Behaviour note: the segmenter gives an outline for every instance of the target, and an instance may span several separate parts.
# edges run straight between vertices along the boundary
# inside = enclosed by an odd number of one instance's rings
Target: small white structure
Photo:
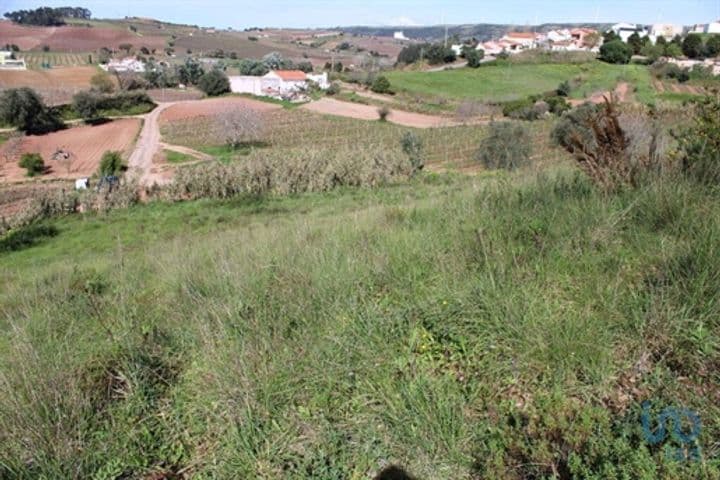
[[[464,46],[463,44],[459,44],[455,45],[452,45],[451,48],[455,53],[458,58],[462,54]]]
[[[394,34],[393,38],[397,40],[408,40],[410,39],[405,36],[403,31],[396,31],[398,32],[394,32]]]
[[[610,31],[612,31],[621,38],[623,42],[627,42],[630,37],[636,32],[641,38],[647,37],[649,32],[643,27],[635,24],[625,23],[620,23],[611,27]]]
[[[308,82],[313,82],[317,84],[319,88],[325,90],[329,88],[330,84],[327,73],[317,74],[305,74],[304,72],[295,70],[296,71],[272,71],[262,77],[252,76],[233,76],[229,77],[232,93],[245,93],[260,96],[266,96],[278,98],[286,98],[304,92],[309,85]]]
[[[101,64],[99,67],[106,71],[125,72],[130,72],[141,73],[145,72],[145,64],[137,59],[130,57],[128,57],[121,60],[110,60],[110,62],[106,64]]]
[[[82,179],[77,179],[75,182],[75,190],[87,190],[89,187],[89,179],[87,178],[80,178]]]
[[[7,51],[0,51],[0,69],[17,70],[26,70],[26,65],[25,61],[21,59],[19,60],[13,58],[13,52]]]

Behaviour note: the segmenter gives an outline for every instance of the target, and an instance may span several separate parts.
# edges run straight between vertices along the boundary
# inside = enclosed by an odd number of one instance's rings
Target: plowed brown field
[[[37,50],[46,45],[53,51],[74,52],[85,52],[99,49],[103,47],[116,48],[121,44],[128,43],[137,48],[144,46],[151,48],[162,49],[165,45],[165,38],[158,36],[140,36],[128,30],[121,28],[102,28],[79,26],[45,27],[23,26],[3,20],[0,24],[0,37],[3,43],[17,44],[21,50]]]
[[[33,70],[0,70],[0,91],[8,88],[29,87],[35,89],[45,100],[48,104],[55,105],[71,102],[73,95],[79,91],[90,87],[90,79],[99,71],[94,67],[88,66],[86,67],[67,67],[41,71]]]
[[[113,121],[102,125],[75,127],[45,135],[22,137],[18,149],[13,148],[13,139],[0,146],[0,182],[11,182],[26,179],[25,170],[17,166],[21,153],[41,153],[48,171],[40,178],[77,178],[89,176],[96,172],[103,154],[107,151],[120,151],[127,156],[134,142],[140,126],[140,120],[132,118]],[[51,157],[59,148],[72,154],[69,162],[52,160]]]
[[[173,106],[162,112],[160,119],[160,123],[164,123],[179,120],[208,116],[227,111],[239,108],[248,108],[260,112],[265,112],[277,110],[283,108],[279,105],[273,104],[241,97],[224,97],[198,101],[183,102]]]

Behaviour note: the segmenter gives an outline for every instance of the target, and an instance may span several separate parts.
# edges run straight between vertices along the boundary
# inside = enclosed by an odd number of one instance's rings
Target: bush
[[[401,144],[403,152],[408,156],[412,168],[411,177],[423,170],[425,164],[423,150],[422,140],[413,132],[405,132],[401,139]]]
[[[121,153],[116,151],[108,151],[103,154],[98,172],[99,177],[113,176],[122,172],[125,168],[122,159]]]
[[[635,129],[634,135],[630,135],[621,125],[620,117],[615,100],[611,98],[602,106],[587,104],[565,114],[552,132],[553,140],[572,154],[579,166],[598,187],[607,192],[619,190],[624,187],[637,187],[648,173],[659,169],[661,158],[657,153],[659,143],[660,129],[643,117]]]
[[[92,120],[97,119],[99,112],[99,106],[101,101],[99,95],[89,91],[76,93],[73,98],[72,107],[84,120]]]
[[[682,44],[682,50],[683,54],[692,59],[699,58],[703,56],[704,47],[703,46],[703,40],[701,36],[697,34],[689,34],[684,40]]]
[[[571,92],[572,88],[570,83],[569,81],[565,81],[560,84],[556,90],[557,95],[563,97],[568,97]]]
[[[490,126],[489,136],[482,141],[476,157],[486,169],[499,169],[514,170],[529,163],[531,152],[531,140],[529,132],[525,126],[508,122],[492,122]]]
[[[474,48],[465,48],[464,53],[465,59],[467,60],[467,64],[469,68],[479,68],[481,65],[481,61],[484,56],[484,50],[478,50]]]
[[[40,154],[36,153],[27,153],[23,154],[19,163],[19,166],[27,170],[27,177],[33,177],[42,174],[45,170],[45,165],[43,159]]]
[[[614,40],[604,44],[600,50],[600,59],[608,63],[617,64],[628,64],[633,54],[633,48],[620,40]]]
[[[332,82],[328,89],[326,91],[327,96],[331,96],[339,94],[341,90],[340,84],[337,82]]]
[[[0,95],[0,123],[11,125],[29,134],[42,134],[62,128],[63,124],[55,111],[46,107],[43,101],[35,91],[26,87],[6,90]]]
[[[696,180],[717,186],[720,182],[720,94],[715,94],[695,103],[695,109],[691,125],[675,135],[678,142],[678,155],[683,172]]]
[[[213,69],[201,77],[198,83],[198,88],[208,95],[211,96],[217,96],[230,92],[230,83],[228,78],[225,73],[217,69]]]
[[[110,77],[105,73],[97,73],[91,78],[90,82],[93,90],[102,93],[106,94],[111,93],[114,91],[115,86]]]
[[[379,119],[382,123],[383,122],[387,121],[387,119],[391,112],[389,108],[385,106],[378,108],[377,113],[378,111]]]
[[[381,94],[391,94],[393,93],[390,82],[385,76],[378,76],[373,82],[371,87],[371,91]]]

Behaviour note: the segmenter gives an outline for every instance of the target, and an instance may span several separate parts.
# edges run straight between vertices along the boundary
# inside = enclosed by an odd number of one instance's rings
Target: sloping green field
[[[20,237],[0,242],[0,478],[154,478],[367,479],[388,464],[400,464],[420,479],[632,478],[643,479],[718,478],[718,343],[720,304],[720,198],[717,193],[681,179],[660,180],[644,188],[610,197],[597,193],[583,177],[556,168],[537,177],[533,172],[474,178],[427,175],[403,186],[276,198],[146,205],[103,215],[74,216],[30,228]],[[688,408],[700,415],[703,431],[690,447],[699,449],[701,461],[676,460],[670,455],[683,445],[669,437],[654,447],[643,437],[641,403],[651,399],[653,421],[665,407]]]
[[[600,62],[583,64],[516,64],[508,63],[483,66],[477,69],[460,69],[437,72],[414,72],[394,71],[387,74],[394,89],[404,92],[432,96],[442,96],[455,99],[473,99],[488,102],[500,102],[555,90],[562,81],[575,81],[579,84],[571,95],[576,98],[582,98],[598,91],[612,90],[620,80],[628,81],[642,89],[650,89],[650,77],[646,67],[638,65],[611,65]]]

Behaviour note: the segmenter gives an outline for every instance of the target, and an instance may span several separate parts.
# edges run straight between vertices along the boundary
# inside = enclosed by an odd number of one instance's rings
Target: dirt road
[[[327,98],[304,105],[302,108],[318,113],[365,120],[379,120],[378,107],[368,105],[345,102]],[[422,114],[392,109],[387,119],[390,122],[404,126],[418,128],[429,128],[455,126],[467,124],[443,117]]]
[[[152,172],[153,159],[158,152],[161,146],[161,137],[158,119],[162,112],[168,108],[176,104],[176,102],[160,103],[155,109],[144,117],[144,124],[134,150],[128,161],[128,166],[130,171],[138,176],[140,184],[149,186],[155,183],[163,183],[164,179],[156,173]]]

